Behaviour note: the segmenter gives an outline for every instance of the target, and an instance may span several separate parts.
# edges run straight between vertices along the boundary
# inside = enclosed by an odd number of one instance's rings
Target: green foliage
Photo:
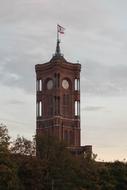
[[[2,124],[0,124],[0,154],[7,153],[10,142],[9,143],[10,139],[10,136],[8,134],[8,130],[6,126]]]
[[[5,126],[1,124],[0,127],[0,190],[14,190],[12,189],[18,190],[19,188],[18,183],[17,170],[15,165],[13,161],[12,163],[10,152],[9,154],[9,147],[10,141],[9,143],[10,138],[8,134],[8,130],[7,130],[6,126]]]
[[[78,167],[77,160],[75,160],[65,147],[65,144],[62,142],[58,142],[55,138],[47,136],[38,136],[37,139],[37,153],[40,159],[45,160],[47,164],[47,170],[45,174],[46,176],[47,185],[46,185],[45,189],[51,189],[52,182],[54,185],[56,190],[59,189],[63,190],[66,189],[66,190],[76,188],[77,184],[77,177],[78,179],[77,173]]]
[[[47,167],[45,163],[40,160],[39,160],[35,157],[24,156],[19,155],[16,155],[12,158],[17,161],[16,162],[16,163],[18,166],[18,177],[22,183],[22,187],[23,186],[25,190],[29,189],[33,190],[37,189],[38,190],[42,190],[46,188],[44,188],[45,176],[45,172]]]
[[[37,146],[37,158],[35,155],[35,140],[30,141],[23,137],[18,136],[14,142],[10,144],[10,138],[6,126],[0,124],[0,190],[53,190],[104,190],[127,190],[127,164],[117,161],[113,163],[103,163],[95,162],[96,155],[93,156],[93,159],[87,160],[89,159],[77,158],[72,156],[66,147],[66,145],[62,142],[57,141],[55,138],[47,136],[39,136],[36,138]]]
[[[16,168],[12,165],[14,164],[9,163],[9,165],[5,164],[0,164],[0,189],[3,190],[15,190],[13,189],[17,190],[19,189],[18,182],[17,174],[16,172]]]
[[[34,142],[36,141],[31,142],[33,141],[27,140],[27,139],[23,137],[17,136],[17,139],[12,143],[14,144],[12,144],[10,149],[11,153],[15,154],[28,155],[35,155],[35,144]]]

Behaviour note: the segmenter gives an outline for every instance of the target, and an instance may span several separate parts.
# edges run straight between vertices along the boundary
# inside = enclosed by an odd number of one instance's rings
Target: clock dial
[[[69,87],[69,83],[65,78],[62,82],[62,86],[64,89],[68,89]]]
[[[47,89],[49,90],[53,88],[53,80],[50,79],[47,83]]]

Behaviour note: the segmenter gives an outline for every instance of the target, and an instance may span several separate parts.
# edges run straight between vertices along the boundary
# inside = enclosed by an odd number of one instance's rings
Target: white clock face
[[[64,89],[68,89],[69,87],[69,83],[65,78],[62,82],[62,86]]]
[[[49,90],[53,88],[53,80],[50,79],[47,83],[47,89]]]

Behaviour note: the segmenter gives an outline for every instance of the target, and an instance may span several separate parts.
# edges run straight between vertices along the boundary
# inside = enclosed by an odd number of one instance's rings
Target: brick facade
[[[56,53],[49,62],[43,64],[39,64],[35,66],[36,74],[37,88],[36,95],[37,109],[37,113],[36,126],[37,134],[42,133],[42,134],[46,133],[52,136],[56,137],[60,140],[64,140],[68,146],[80,146],[80,75],[81,65],[78,63],[73,63],[67,62],[61,54]]]

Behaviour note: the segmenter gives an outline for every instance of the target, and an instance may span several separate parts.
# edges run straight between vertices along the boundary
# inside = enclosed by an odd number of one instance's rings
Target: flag
[[[65,28],[61,27],[63,26],[57,25],[57,29],[58,33],[63,34],[64,34],[64,32]]]

